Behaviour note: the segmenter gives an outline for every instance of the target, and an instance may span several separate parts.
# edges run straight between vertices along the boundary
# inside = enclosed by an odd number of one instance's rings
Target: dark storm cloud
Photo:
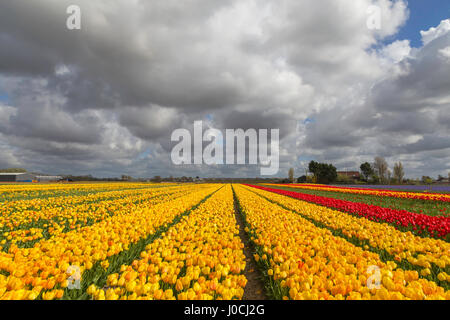
[[[367,8],[374,1],[296,0],[267,1],[179,0],[125,1],[14,0],[0,2],[0,91],[7,93],[8,101],[0,105],[0,165],[21,166],[57,173],[73,170],[82,173],[97,173],[102,176],[125,174],[146,176],[157,175],[257,176],[260,168],[238,166],[177,168],[170,163],[171,133],[176,128],[191,128],[195,120],[203,120],[205,125],[221,129],[254,128],[281,129],[281,176],[290,166],[297,167],[298,156],[309,154],[316,159],[348,166],[375,152],[382,154],[416,153],[414,161],[422,164],[422,150],[446,150],[443,141],[448,135],[448,61],[442,53],[450,44],[447,36],[435,37],[431,31],[426,37],[431,40],[417,53],[394,66],[369,48],[378,41],[395,33],[408,16],[404,1],[375,0],[383,11],[383,28],[377,32],[366,29]],[[82,30],[69,32],[66,27],[66,8],[74,3],[82,8]],[[305,127],[302,122],[308,117],[316,120]]]
[[[450,141],[449,136],[426,135],[416,143],[407,144],[405,147],[405,151],[408,153],[413,153],[426,151],[430,151],[450,149]]]
[[[93,4],[87,1],[76,1],[82,7],[83,19],[82,29],[78,32],[71,32],[65,28],[66,8],[74,1],[50,1],[32,2],[19,0],[3,4],[0,14],[1,45],[8,50],[2,50],[0,71],[8,74],[37,75],[53,78],[55,69],[61,64],[72,66],[78,74],[69,76],[60,84],[53,81],[48,85],[68,98],[67,104],[69,108],[115,106],[114,102],[107,100],[113,93],[116,97],[116,104],[133,105],[146,105],[152,103],[183,108],[220,108],[235,103],[240,95],[239,88],[223,79],[218,61],[211,61],[210,52],[212,45],[200,29],[212,14],[227,2],[210,1],[168,2],[140,2],[138,11],[120,1],[114,3],[104,2]],[[212,63],[211,69],[205,68],[205,63]],[[190,44],[194,42],[201,46],[197,49]]]
[[[17,75],[25,74],[32,75],[44,75],[50,73],[54,65],[52,54],[44,48],[39,48],[22,41],[18,41],[12,34],[0,31],[0,41],[2,48],[0,51],[0,70],[5,73]],[[0,20],[2,19],[0,12]]]
[[[160,106],[153,105],[143,110],[140,108],[128,108],[120,113],[119,121],[121,125],[125,126],[135,136],[145,140],[162,139],[170,137],[170,132],[182,127],[182,118],[177,115],[177,111],[173,109],[158,107]]]
[[[442,151],[446,158],[450,157],[448,140],[450,141],[448,120],[450,95],[450,60],[441,54],[450,46],[450,32],[426,44],[421,48],[392,67],[390,74],[376,84],[368,94],[364,104],[342,105],[331,111],[327,110],[314,115],[315,122],[305,127],[305,145],[313,150],[325,150],[320,157],[331,160],[335,157],[338,163],[355,156],[364,155],[364,159],[370,160],[377,155],[386,157],[393,162],[402,159],[410,169],[409,173],[420,175],[419,171],[427,167],[427,171],[434,174],[449,169],[449,163],[434,167],[424,164],[432,162],[423,154],[432,151]],[[352,147],[337,157],[334,151],[334,147]]]
[[[350,114],[339,115],[333,112],[326,111],[326,112],[313,115],[314,122],[307,124],[306,129],[307,135],[305,141],[305,145],[313,149],[325,149],[333,147],[358,147],[363,139],[358,130],[359,129],[352,126],[352,119]]]
[[[281,139],[296,130],[296,122],[291,116],[280,113],[270,114],[265,114],[260,111],[247,112],[233,111],[223,116],[221,123],[220,128],[224,129],[229,128],[233,129],[233,128],[246,130],[251,129],[267,129],[270,133],[270,129],[279,129],[280,137]]]
[[[447,104],[450,102],[450,89],[449,64],[448,60],[444,59],[440,56],[440,51],[450,46],[450,32],[424,46],[414,57],[403,60],[400,64],[403,73],[381,82],[374,87],[373,92],[373,96],[374,104],[377,109],[382,111],[411,110],[417,111],[429,107],[439,107],[443,102]]]

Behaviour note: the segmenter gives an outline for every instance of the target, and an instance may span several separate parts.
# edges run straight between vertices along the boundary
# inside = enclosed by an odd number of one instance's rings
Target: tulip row
[[[450,243],[441,240],[429,238],[423,238],[415,236],[409,232],[401,232],[386,224],[381,224],[362,218],[358,218],[339,211],[301,201],[275,193],[258,189],[252,188],[255,193],[287,209],[297,213],[315,224],[330,229],[334,235],[339,235],[353,243],[380,254],[380,256],[397,261],[400,266],[418,270],[422,276],[434,281],[446,288],[450,286]]]
[[[100,265],[106,269],[111,261],[121,263],[113,258],[125,252],[121,257],[127,256],[127,250],[140,241],[149,237],[161,228],[169,224],[177,217],[189,210],[219,188],[217,185],[211,185],[169,202],[165,202],[154,206],[150,205],[141,207],[127,214],[121,214],[110,217],[94,225],[82,228],[77,231],[71,231],[39,242],[32,248],[10,248],[8,253],[0,253],[0,273],[5,275],[4,279],[0,278],[0,299],[14,299],[57,298],[66,294],[68,282],[66,273],[70,267],[76,268],[83,277],[83,284],[92,282],[96,275],[88,273],[92,267]],[[85,277],[85,271],[89,276]]]
[[[247,280],[242,273],[246,265],[242,242],[239,237],[239,232],[235,219],[233,197],[231,186],[229,185],[220,190],[165,233],[163,237],[150,244],[141,252],[140,257],[128,265],[122,265],[119,273],[109,274],[105,288],[100,288],[94,285],[90,286],[87,291],[94,299],[107,300],[127,299],[131,300],[142,299],[186,300],[237,299],[242,298]]]
[[[16,212],[7,216],[0,217],[0,221],[3,221],[0,236],[0,243],[4,251],[17,244],[18,247],[32,247],[36,242],[43,238],[48,239],[53,236],[73,230],[77,231],[83,227],[92,225],[117,214],[126,214],[135,210],[142,206],[154,205],[174,199],[190,192],[195,189],[192,187],[167,188],[155,190],[146,190],[140,194],[130,194],[126,191],[124,197],[120,197],[120,193],[116,195],[116,199],[97,202],[91,202],[81,203],[73,207],[47,208],[44,207],[36,213],[33,211]]]
[[[262,269],[273,297],[285,299],[405,299],[450,299],[450,292],[445,290],[434,282],[419,278],[418,272],[411,270],[406,271],[398,268],[394,260],[384,263],[378,255],[354,245],[342,238],[334,236],[329,230],[317,226],[293,212],[262,198],[256,194],[242,186],[234,186],[240,210],[246,221],[247,226],[246,230],[250,235],[256,247],[258,263]],[[373,270],[378,271],[373,274]]]
[[[145,201],[162,199],[170,195],[174,195],[194,189],[187,187],[182,188],[179,187],[175,188],[145,189],[138,191],[127,191],[110,193],[108,197],[101,195],[73,197],[68,199],[66,204],[63,199],[58,198],[53,201],[48,200],[36,202],[36,206],[30,209],[18,210],[10,212],[2,208],[0,218],[0,239],[3,239],[1,234],[19,232],[33,228],[45,229],[47,233],[49,229],[61,230],[65,228],[69,230],[86,225],[87,222],[94,223],[108,216],[112,215],[121,208],[129,208]],[[31,201],[26,201],[27,205]]]
[[[389,190],[373,189],[363,188],[351,188],[321,185],[309,184],[291,184],[290,187],[303,189],[333,191],[337,192],[350,193],[372,195],[389,197],[402,198],[424,200],[450,202],[450,194],[432,193],[423,193],[409,192]],[[273,186],[282,186],[284,185],[272,184],[267,184]]]
[[[274,188],[314,195],[337,199],[363,203],[388,208],[398,210],[404,210],[411,212],[433,216],[445,216],[450,217],[450,202],[445,202],[421,200],[402,198],[382,197],[380,196],[350,193],[345,193],[334,191],[316,190],[291,188],[287,185],[283,187],[274,187]]]
[[[88,192],[82,194],[78,193],[74,195],[62,195],[44,198],[37,198],[17,200],[4,202],[0,208],[0,216],[10,215],[16,212],[31,211],[31,213],[49,209],[49,208],[70,207],[79,204],[93,203],[104,200],[110,200],[120,198],[131,195],[136,195],[155,192],[162,190],[176,189],[178,187],[174,186],[175,187],[168,187],[158,188],[154,187],[128,188],[119,190]]]
[[[37,184],[29,185],[31,184],[23,185],[0,185],[0,200],[1,202],[19,199],[24,199],[41,198],[63,196],[81,195],[91,193],[119,190],[135,189],[142,188],[167,186],[171,184],[129,183],[100,183],[98,184]]]
[[[116,200],[122,203],[135,203],[144,201],[157,196],[181,191],[180,187],[172,188],[153,188],[134,190],[117,191],[84,196],[70,197],[60,197],[42,200],[43,199],[37,199],[8,202],[0,208],[0,230],[5,230],[24,229],[20,226],[26,224],[34,228],[33,224],[43,220],[44,222],[60,219],[67,216],[69,218],[73,216],[72,211],[77,211],[81,208],[91,211],[96,210],[93,206],[101,206],[102,203],[114,202]]]
[[[450,219],[446,217],[436,216],[431,216],[409,212],[404,210],[398,210],[360,203],[325,197],[284,190],[269,188],[258,186],[253,187],[289,196],[298,199],[327,207],[336,209],[358,216],[366,218],[373,221],[389,223],[396,228],[402,231],[410,231],[417,235],[438,237],[445,240],[449,238],[450,232]]]

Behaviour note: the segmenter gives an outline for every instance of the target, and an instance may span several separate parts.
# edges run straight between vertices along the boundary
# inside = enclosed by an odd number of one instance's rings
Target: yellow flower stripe
[[[110,300],[125,299],[133,300],[148,299],[156,299],[173,300],[177,298],[183,300],[201,300],[242,298],[247,280],[241,273],[245,268],[245,256],[242,250],[244,246],[239,237],[239,231],[235,219],[233,197],[231,186],[227,185],[215,194],[167,232],[163,237],[150,244],[141,254],[141,258],[128,265],[122,265],[120,273],[111,274],[108,278],[107,289],[96,288],[93,284],[87,291],[96,299],[106,299]],[[185,275],[181,274],[182,268],[186,268]]]
[[[418,279],[418,271],[406,271],[396,268],[395,262],[383,263],[377,254],[364,250],[350,243],[342,238],[333,236],[329,230],[316,227],[310,222],[296,214],[268,201],[240,186],[236,186],[235,190],[241,207],[251,228],[250,232],[254,234],[253,238],[256,245],[262,247],[263,253],[257,259],[267,260],[268,268],[267,274],[275,281],[280,281],[280,285],[287,294],[282,298],[300,299],[450,299],[450,292],[446,292],[434,282],[423,279]],[[368,271],[370,266],[380,267],[381,281],[379,289],[373,288],[369,289],[367,281],[371,275]]]
[[[450,243],[438,239],[428,238],[422,238],[414,235],[410,232],[402,232],[389,225],[375,222],[362,217],[358,218],[342,212],[331,209],[259,189],[249,188],[248,189],[280,204],[289,209],[300,213],[333,229],[341,230],[343,234],[347,236],[369,241],[370,246],[385,250],[390,254],[396,256],[398,262],[402,259],[406,259],[412,264],[425,268],[422,275],[430,275],[431,262],[443,269],[450,266]],[[444,272],[441,277],[449,277]],[[448,282],[450,278],[446,278]]]
[[[94,263],[105,260],[110,257],[128,249],[129,245],[137,242],[141,239],[154,233],[159,227],[169,223],[177,216],[193,207],[210,194],[220,187],[217,185],[210,185],[209,187],[155,206],[142,207],[128,214],[112,216],[90,227],[85,227],[78,231],[71,231],[38,243],[32,249],[16,249],[6,253],[0,252],[0,271],[9,273],[9,276],[0,276],[0,299],[35,299],[41,291],[63,288],[68,285],[66,272],[70,265],[79,266],[80,272],[92,268]],[[61,297],[64,291],[60,289],[55,292],[54,297]]]
[[[122,182],[111,182],[99,183],[95,182],[96,183],[62,183],[28,184],[30,183],[22,184],[0,184],[0,191],[24,191],[47,190],[53,190],[60,189],[58,190],[75,189],[84,189],[82,188],[93,189],[124,188],[134,188],[144,186],[153,186],[151,185],[160,186],[173,185],[176,183],[156,183],[140,182],[136,183]]]
[[[43,207],[36,211],[17,211],[11,214],[0,217],[0,226],[5,226],[9,227],[11,231],[4,232],[1,236],[5,237],[0,243],[0,245],[22,243],[39,239],[44,237],[42,233],[46,230],[50,236],[56,236],[64,232],[66,221],[70,224],[70,229],[77,231],[84,227],[89,219],[93,220],[96,223],[110,217],[111,213],[118,214],[127,214],[137,209],[141,206],[140,201],[145,201],[145,206],[158,204],[192,192],[195,188],[191,187],[164,188],[155,190],[144,190],[137,194],[133,194],[127,197],[90,204],[82,203],[84,197],[76,200],[81,202],[79,205],[71,206],[62,205],[61,207]],[[38,221],[40,218],[49,221],[40,228],[35,228],[14,230],[16,227]],[[114,193],[118,196],[121,194],[116,192]],[[77,226],[78,221],[81,224]]]
[[[47,199],[40,199],[13,201],[4,205],[0,209],[0,229],[6,227],[11,230],[23,224],[30,224],[36,222],[41,219],[49,220],[58,217],[60,220],[74,218],[73,225],[78,220],[85,220],[88,218],[95,218],[95,211],[106,213],[105,206],[110,206],[114,210],[115,205],[122,205],[126,206],[138,201],[147,200],[152,197],[168,195],[172,193],[182,192],[182,190],[193,190],[193,186],[189,187],[183,187],[165,188],[119,191],[84,196],[66,197],[62,197]],[[86,202],[100,201],[96,203],[88,203]],[[115,197],[119,199],[113,200],[108,200]],[[85,214],[78,214],[83,211]]]
[[[399,198],[416,199],[437,200],[441,200],[450,201],[450,194],[437,194],[421,193],[409,192],[382,190],[369,189],[365,190],[353,188],[336,187],[332,188],[325,185],[292,185],[270,184],[264,184],[266,185],[273,186],[294,188],[311,190],[336,192],[367,195],[384,196],[394,197]]]
[[[164,190],[175,190],[179,187],[177,187],[148,188],[126,189],[110,191],[105,191],[84,195],[60,195],[55,197],[43,198],[38,198],[15,200],[4,202],[0,208],[0,216],[10,215],[16,211],[21,211],[30,210],[39,211],[43,209],[47,209],[50,207],[69,207],[88,201],[99,201],[104,199],[106,200],[111,198],[122,197],[129,195],[135,195],[149,193],[160,192]]]
[[[174,184],[168,183],[161,184],[145,183],[130,183],[91,183],[59,184],[22,184],[18,185],[14,184],[8,184],[0,185],[0,196],[4,197],[10,194],[15,196],[30,197],[36,196],[40,194],[46,194],[51,195],[57,192],[66,193],[70,192],[97,191],[119,190],[141,188],[156,186],[169,186]]]

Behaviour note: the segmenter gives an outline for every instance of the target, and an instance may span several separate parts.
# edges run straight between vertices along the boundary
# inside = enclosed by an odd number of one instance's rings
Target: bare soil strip
[[[239,235],[244,245],[244,252],[246,259],[246,267],[244,271],[244,275],[248,281],[246,286],[244,290],[243,300],[268,300],[262,279],[262,275],[261,275],[253,256],[254,250],[252,243],[251,243],[247,234],[245,231],[245,227],[243,219],[239,211],[237,204],[235,199],[234,203],[235,213],[236,220],[239,227]]]

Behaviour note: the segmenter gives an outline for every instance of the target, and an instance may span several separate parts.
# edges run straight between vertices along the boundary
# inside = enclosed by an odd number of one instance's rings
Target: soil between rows
[[[244,245],[244,249],[243,249],[246,259],[246,267],[244,271],[244,275],[248,281],[246,286],[244,290],[243,300],[268,300],[262,280],[262,277],[254,259],[253,254],[255,252],[252,244],[246,232],[245,231],[245,227],[243,219],[238,209],[236,201],[234,201],[235,215],[237,223],[239,227],[239,235]]]

